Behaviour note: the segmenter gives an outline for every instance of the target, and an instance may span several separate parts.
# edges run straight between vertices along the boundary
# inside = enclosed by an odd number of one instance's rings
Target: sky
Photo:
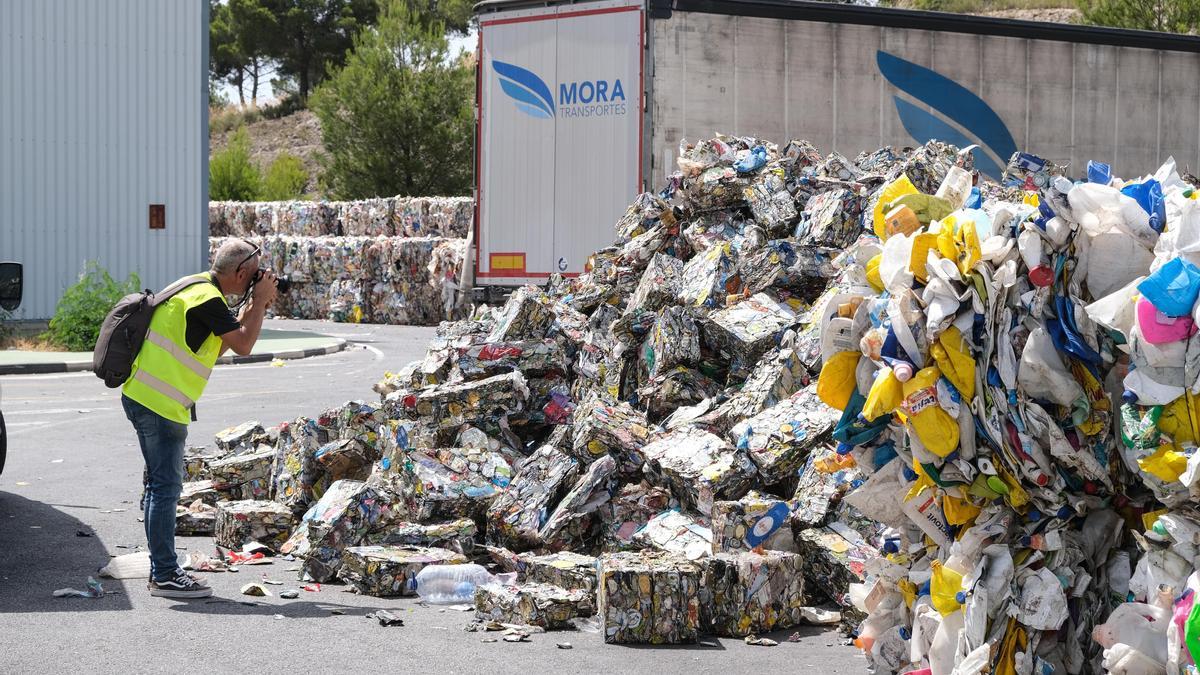
[[[453,57],[457,57],[462,51],[474,51],[477,44],[477,35],[473,29],[468,35],[460,37],[450,37],[450,52]],[[275,99],[269,82],[260,82],[259,89],[259,99],[260,105]],[[236,87],[222,82],[220,90],[227,100],[235,104],[238,100],[238,95]],[[249,88],[247,85],[246,92],[247,100],[249,97]]]

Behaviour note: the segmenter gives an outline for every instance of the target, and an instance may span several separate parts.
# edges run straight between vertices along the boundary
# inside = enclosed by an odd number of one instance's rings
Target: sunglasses
[[[235,272],[240,270],[243,265],[244,265],[256,256],[261,254],[262,250],[260,246],[251,244],[250,241],[242,240],[253,246],[252,252],[243,259],[235,269]]]

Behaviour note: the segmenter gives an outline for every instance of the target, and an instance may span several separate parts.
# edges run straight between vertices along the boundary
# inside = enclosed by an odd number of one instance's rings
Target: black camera
[[[278,276],[276,279],[276,283],[277,291],[281,293],[285,293],[289,292],[292,283],[289,277],[285,276]],[[256,283],[262,279],[265,273],[269,271],[260,268],[255,274],[254,281]]]

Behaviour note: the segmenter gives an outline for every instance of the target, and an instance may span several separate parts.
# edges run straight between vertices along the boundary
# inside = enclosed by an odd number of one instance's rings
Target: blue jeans
[[[151,558],[151,574],[154,580],[161,581],[171,578],[179,567],[175,547],[176,508],[181,492],[184,473],[184,454],[187,426],[163,417],[135,401],[123,395],[122,404],[126,414],[136,431],[146,466],[147,481],[144,502],[144,526]]]

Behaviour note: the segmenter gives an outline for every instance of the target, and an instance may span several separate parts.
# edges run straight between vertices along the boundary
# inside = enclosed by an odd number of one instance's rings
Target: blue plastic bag
[[[747,173],[755,171],[762,168],[767,163],[767,152],[764,146],[758,145],[753,147],[748,155],[742,159],[735,162],[733,166],[736,171],[740,173]]]
[[[1165,201],[1160,183],[1153,178],[1143,182],[1127,185],[1121,189],[1121,193],[1132,198],[1150,215],[1150,227],[1161,234],[1166,224]]]
[[[1110,165],[1093,160],[1089,160],[1087,167],[1087,176],[1089,182],[1107,185],[1111,182],[1112,176]]]
[[[1171,317],[1189,316],[1200,294],[1200,267],[1182,258],[1174,258],[1139,283],[1137,288],[1140,294],[1164,314]]]

